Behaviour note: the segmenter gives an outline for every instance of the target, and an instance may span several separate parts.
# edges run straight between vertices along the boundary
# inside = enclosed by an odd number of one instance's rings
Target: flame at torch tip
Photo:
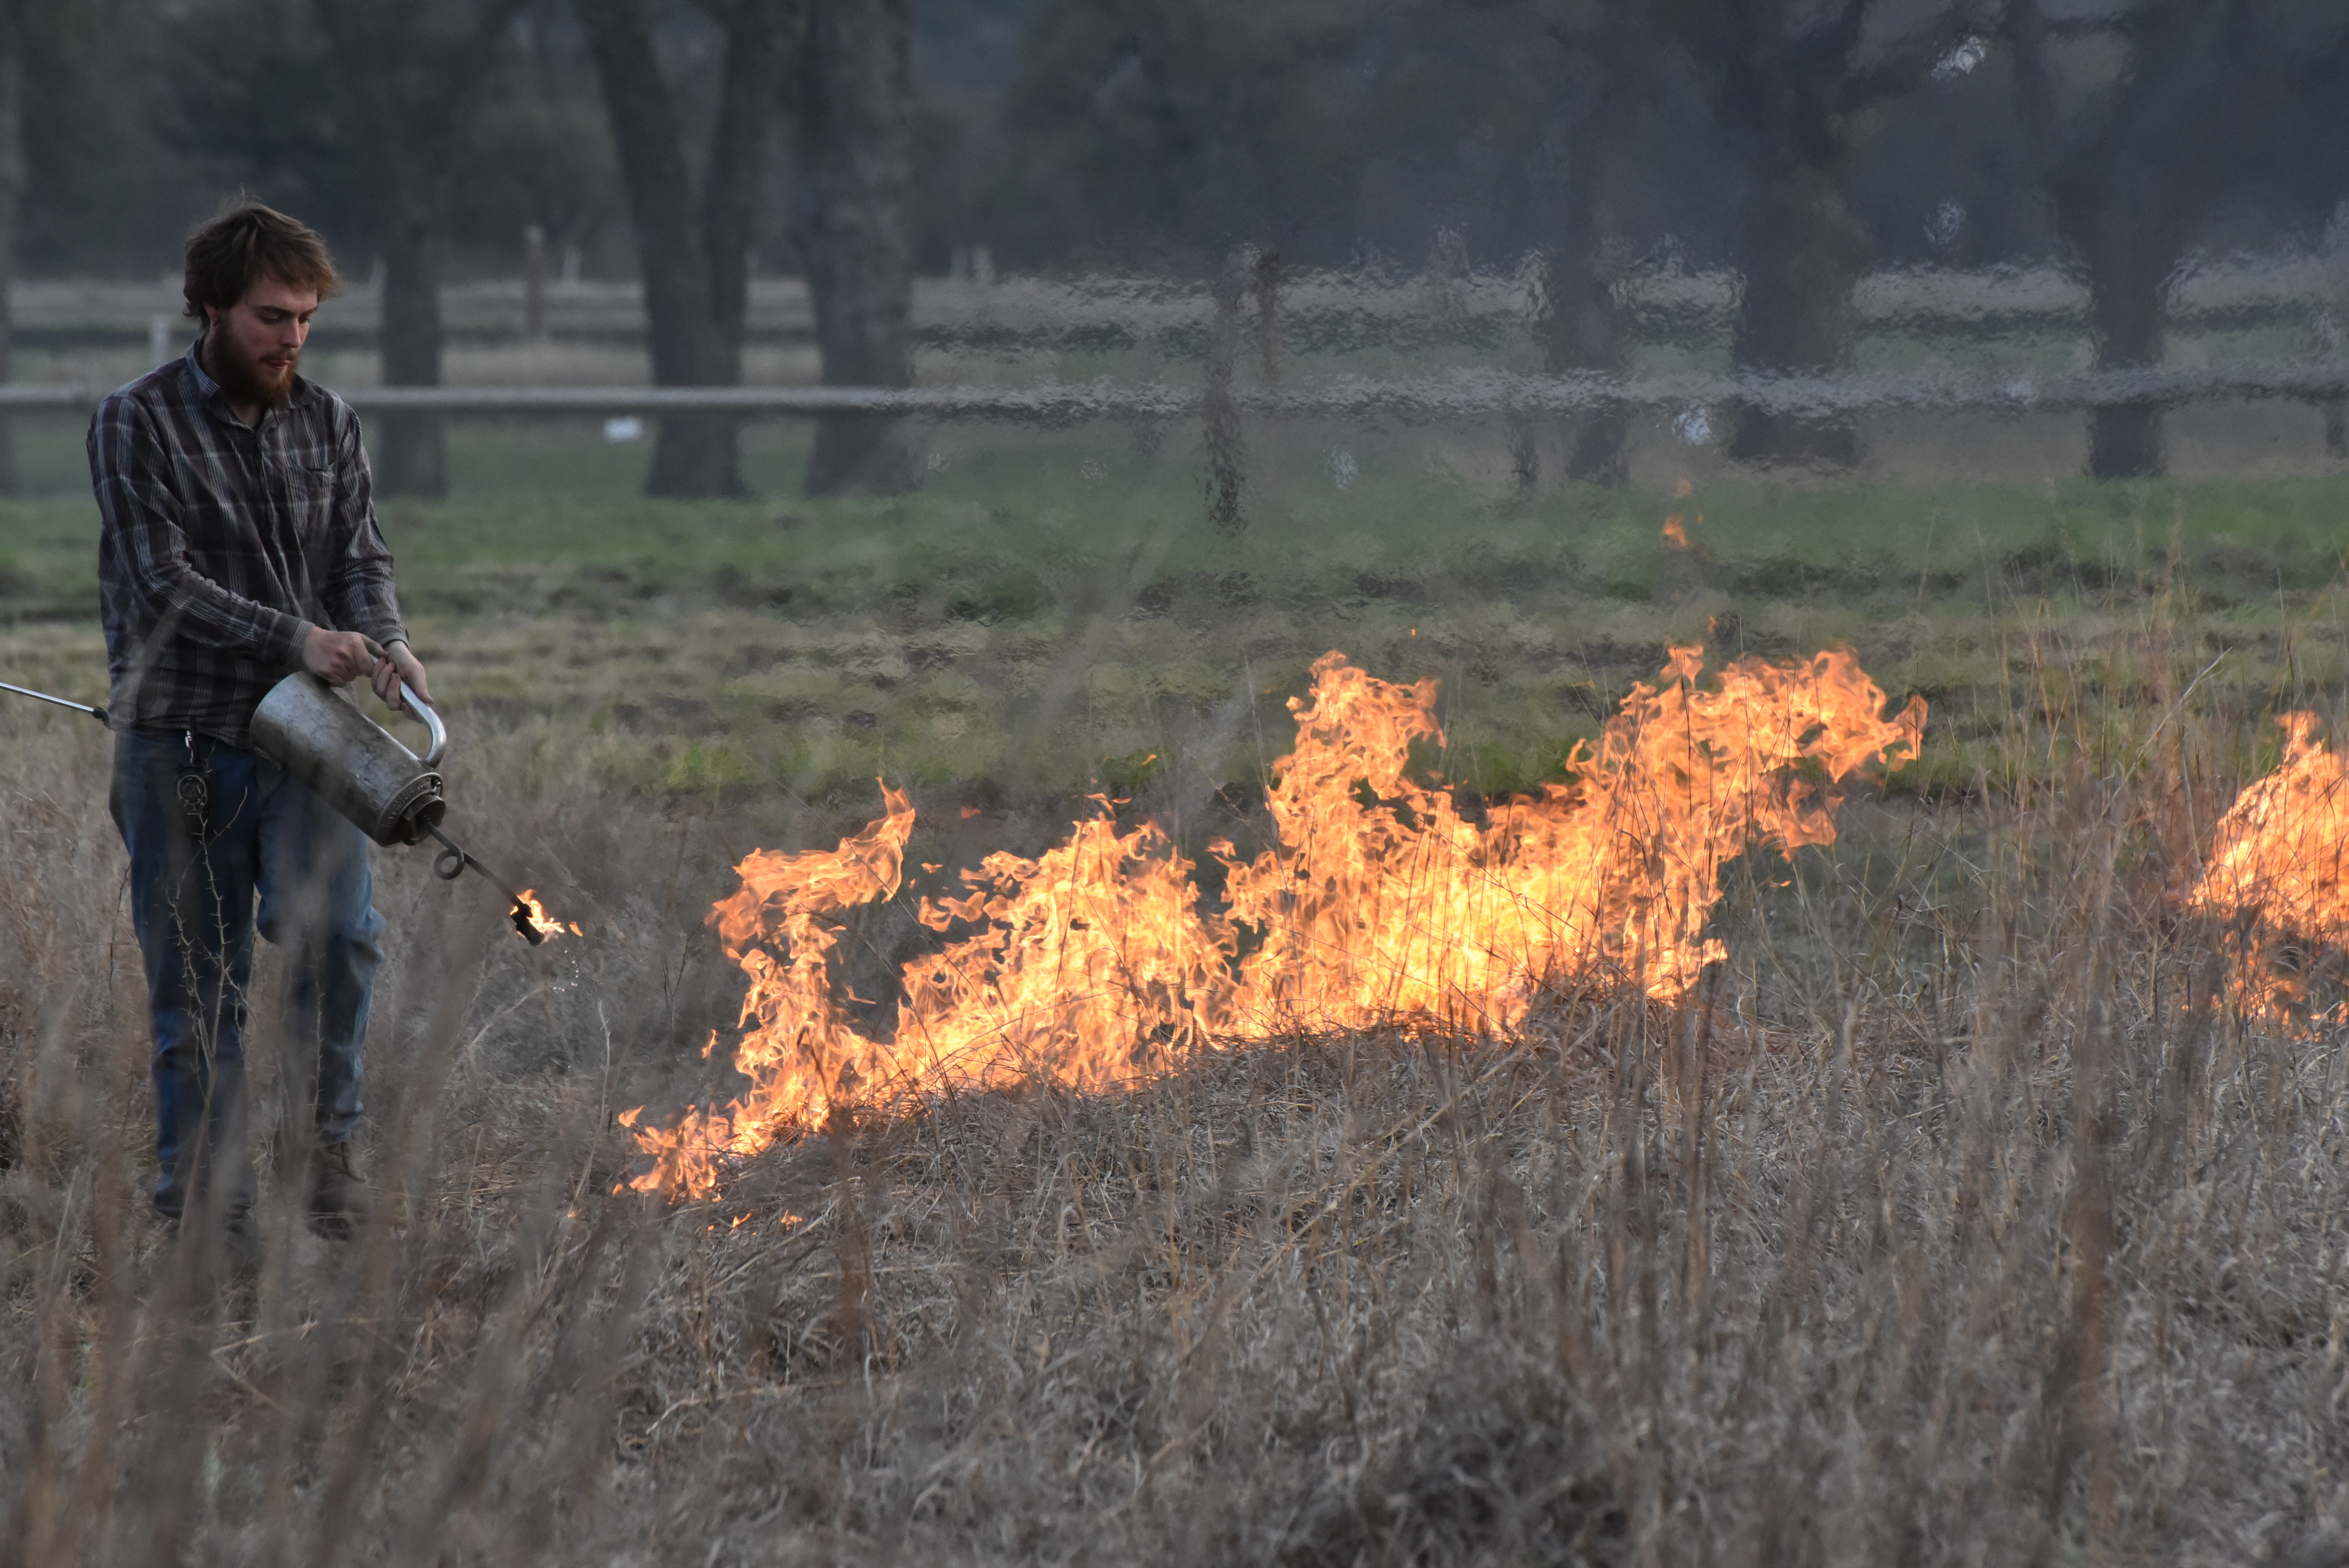
[[[1575,781],[1464,818],[1450,792],[1409,776],[1413,742],[1441,741],[1433,678],[1408,686],[1371,677],[1332,653],[1315,664],[1310,696],[1290,701],[1299,733],[1267,796],[1278,842],[1247,861],[1221,841],[1226,907],[1202,913],[1190,863],[1153,823],[1122,832],[1105,810],[1034,860],[999,852],[965,875],[964,896],[921,901],[917,918],[946,940],[938,952],[903,966],[895,1035],[884,1040],[845,1012],[832,955],[841,935],[836,913],[895,892],[915,814],[905,795],[883,786],[885,814],[831,851],[753,853],[738,867],[742,887],[710,912],[726,950],[749,978],[734,1064],[752,1087],[723,1108],[690,1109],[675,1127],[635,1130],[653,1165],[632,1184],[684,1197],[714,1191],[723,1165],[843,1112],[902,1104],[943,1092],[1040,1083],[1092,1092],[1164,1073],[1186,1051],[1395,1021],[1506,1030],[1564,982],[1632,983],[1664,1002],[1679,998],[1724,950],[1704,934],[1723,861],[1758,842],[1784,851],[1834,841],[1835,784],[1868,761],[1915,752],[1924,719],[1921,698],[1887,718],[1884,695],[1845,651],[1785,664],[1741,658],[1701,686],[1702,649],[1675,646],[1659,683],[1636,685],[1594,748],[1584,743],[1568,761]]]
[[[574,935],[585,934],[575,923],[566,923],[551,918],[544,905],[537,897],[533,889],[524,889],[517,896],[518,910],[543,937],[551,937],[567,933]]]

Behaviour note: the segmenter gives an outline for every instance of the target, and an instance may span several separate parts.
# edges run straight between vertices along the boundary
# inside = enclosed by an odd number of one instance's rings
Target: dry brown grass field
[[[1212,573],[1090,601],[1081,561],[990,608],[922,591],[760,605],[757,573],[609,603],[438,589],[419,617],[460,735],[451,826],[583,930],[526,948],[478,882],[436,882],[421,852],[378,852],[378,901],[395,932],[370,1035],[369,1145],[394,1213],[347,1245],[312,1239],[273,1189],[258,1274],[218,1289],[191,1278],[146,1218],[145,1019],[97,727],[39,708],[0,709],[0,1560],[30,1563],[2334,1563],[2349,1562],[2349,1228],[2343,1028],[2238,1008],[2223,985],[2229,931],[2182,910],[2220,814],[2274,758],[2276,710],[2336,707],[2346,647],[2337,585],[2220,592],[2153,569],[2085,593],[2059,562],[1999,550],[1991,583],[1811,592],[1722,581],[1640,544],[1643,587],[1536,593],[1217,593]],[[1564,986],[1509,1032],[1392,1025],[1205,1047],[1127,1091],[1082,1097],[1042,1083],[834,1121],[733,1168],[716,1199],[680,1204],[614,1190],[640,1165],[618,1112],[722,1099],[740,977],[703,923],[751,848],[824,846],[878,811],[867,778],[899,744],[924,820],[906,859],[947,868],[1049,842],[1094,784],[1178,817],[1183,842],[1262,828],[1251,807],[1302,663],[1335,645],[1382,676],[1445,678],[1454,770],[1510,787],[1710,622],[1715,656],[1847,644],[1894,696],[1928,696],[1925,755],[1846,801],[1835,845],[1732,861],[1713,923],[1730,954],[1676,1006],[1597,985]],[[0,635],[11,677],[89,694],[93,630],[32,619]],[[859,996],[922,944],[916,886],[854,917]],[[1163,749],[1178,761],[1105,779],[1106,763]],[[255,1040],[277,1027],[265,948]],[[411,523],[419,557],[450,519]]]

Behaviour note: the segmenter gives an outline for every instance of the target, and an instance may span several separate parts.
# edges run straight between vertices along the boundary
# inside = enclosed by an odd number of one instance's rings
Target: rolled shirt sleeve
[[[361,631],[380,644],[409,640],[398,604],[394,558],[381,532],[372,502],[371,471],[356,418],[346,433],[334,490],[335,537],[340,542],[326,585],[326,599],[338,626]]]

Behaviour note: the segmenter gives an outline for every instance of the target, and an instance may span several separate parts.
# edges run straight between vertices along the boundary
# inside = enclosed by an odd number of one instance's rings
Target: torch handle
[[[434,710],[421,700],[411,687],[403,680],[399,684],[399,691],[405,707],[426,725],[430,736],[430,745],[427,752],[419,760],[426,769],[437,767],[448,748],[448,736],[444,724]]]
[[[427,769],[436,767],[446,752],[448,738],[444,725],[433,709],[424,703],[406,680],[398,681],[398,692],[405,708],[427,726],[431,738],[429,749],[419,760]],[[388,657],[385,648],[371,638],[363,638],[369,653],[380,663]]]

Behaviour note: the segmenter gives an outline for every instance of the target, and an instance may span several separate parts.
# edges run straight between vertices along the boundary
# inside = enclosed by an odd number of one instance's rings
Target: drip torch
[[[282,679],[263,699],[251,724],[254,749],[275,762],[381,845],[419,845],[429,836],[444,846],[432,869],[441,880],[454,882],[470,867],[513,901],[509,915],[517,933],[534,946],[545,940],[529,901],[440,830],[446,806],[442,779],[435,769],[447,749],[448,735],[440,718],[402,681],[399,691],[408,711],[427,726],[432,743],[420,758],[320,677],[299,671]],[[108,710],[0,681],[2,690],[88,714],[108,725]]]

